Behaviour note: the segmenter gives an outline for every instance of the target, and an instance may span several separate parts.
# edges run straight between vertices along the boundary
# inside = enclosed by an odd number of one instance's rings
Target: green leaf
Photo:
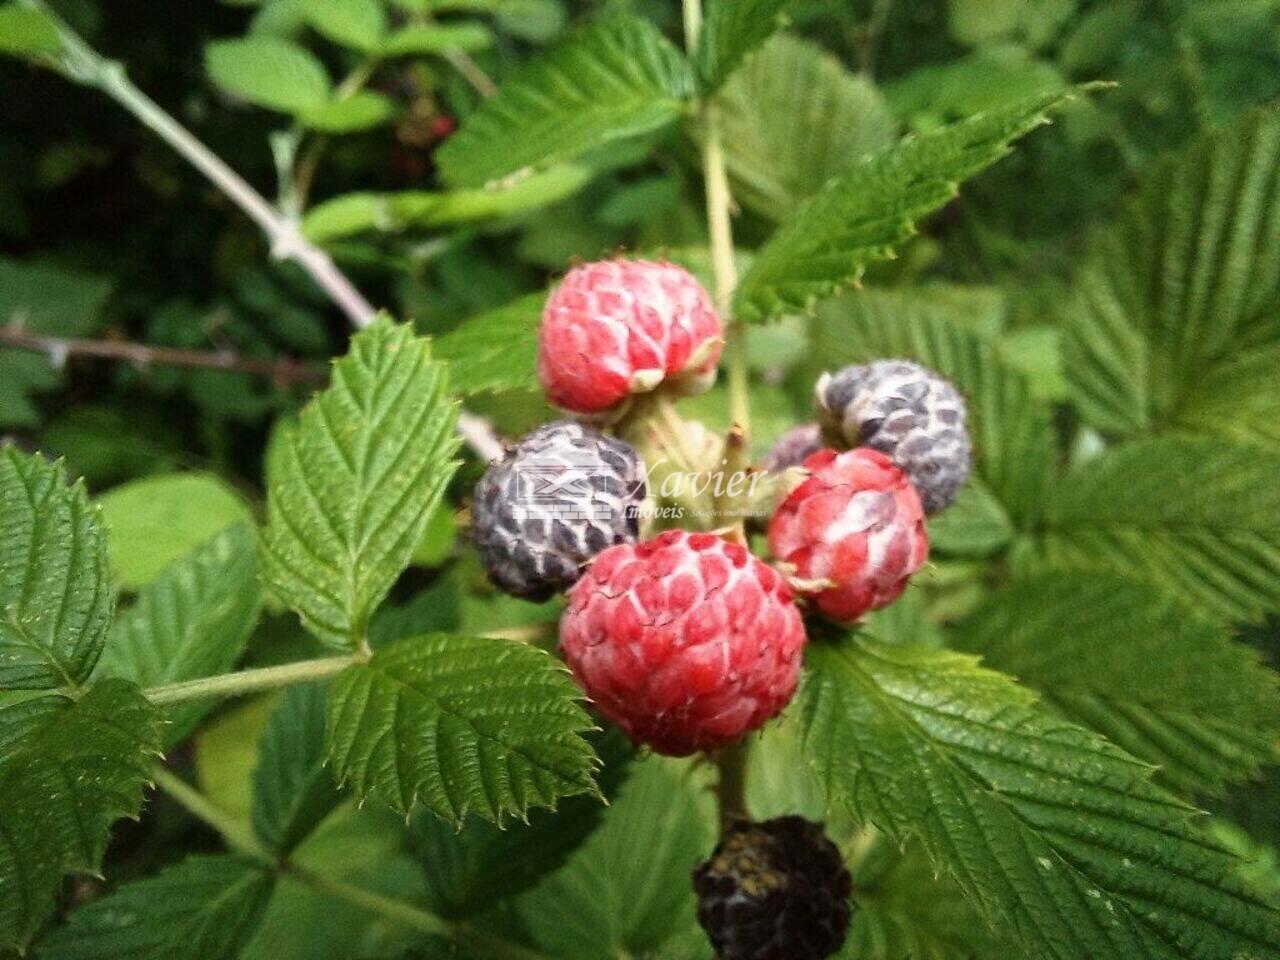
[[[383,41],[381,53],[385,56],[402,56],[418,54],[441,54],[451,51],[473,53],[493,46],[494,39],[492,31],[480,22],[463,22],[446,24],[412,24],[395,31]]]
[[[99,675],[121,677],[146,688],[229,672],[242,652],[258,618],[261,602],[258,549],[255,531],[246,523],[237,523],[166,568],[159,578],[141,591],[135,603],[115,622],[98,667]],[[180,742],[215,703],[195,703],[166,709],[169,724],[164,730],[164,743],[170,747]]]
[[[0,447],[0,690],[23,689],[76,688],[88,678],[101,653],[115,602],[109,579],[106,545],[95,511],[90,505],[82,482],[68,487],[62,464],[51,464],[38,455],[30,457],[7,445]]]
[[[133,685],[116,679],[99,683],[77,701],[53,694],[22,705],[26,721],[16,733],[10,721],[13,708],[4,712],[6,751],[0,762],[0,888],[0,946],[22,948],[43,923],[64,873],[97,871],[106,846],[110,825],[119,817],[138,815],[150,764],[159,753],[156,711]]]
[[[1053,39],[1066,21],[1071,18],[1076,8],[1075,0],[948,0],[948,25],[953,38],[963,44],[975,46],[994,44],[1002,40],[1023,39],[1032,47],[1038,47]]]
[[[0,325],[17,324],[28,330],[63,337],[83,337],[93,332],[102,324],[102,310],[112,290],[112,279],[49,261],[0,258]]]
[[[345,134],[359,132],[373,128],[389,121],[396,115],[395,103],[385,95],[371,91],[357,91],[347,96],[333,100],[302,114],[300,119],[308,127],[332,134]]]
[[[325,687],[310,683],[290,689],[272,715],[262,738],[257,765],[253,774],[252,822],[257,835],[272,851],[281,856],[288,856],[335,807],[341,798],[327,764],[325,737],[326,709]]]
[[[306,22],[314,29],[332,42],[371,54],[378,49],[387,28],[387,16],[381,0],[291,0]]]
[[[156,960],[163,957],[183,957],[192,960],[234,960],[255,933],[274,886],[274,872],[249,857],[225,855],[221,856],[194,856],[152,878],[132,882],[74,912],[66,925],[54,931],[39,953],[43,960]]]
[[[450,378],[459,394],[465,396],[482,392],[537,387],[536,361],[538,328],[546,293],[529,294],[502,307],[465,321],[437,341],[438,356],[450,363]]]
[[[242,497],[224,481],[212,474],[176,473],[146,478],[113,488],[97,499],[108,534],[108,545],[112,571],[118,584],[125,589],[136,590],[152,582],[166,567],[229,526],[239,522],[252,523],[252,516]]]
[[[638,764],[605,814],[605,822],[570,859],[566,866],[517,901],[518,913],[542,951],[561,960],[600,960],[629,956],[680,956],[678,952],[660,949],[673,935],[693,926],[694,900],[690,878],[693,867],[708,854],[714,843],[705,787],[696,785],[685,768],[662,758],[654,757]]]
[[[887,94],[897,115],[907,118],[913,127],[927,129],[931,126],[994,109],[1025,99],[1032,95],[1063,90],[1068,85],[1054,66],[1031,56],[1025,48],[1009,46],[976,51],[967,56],[914,70],[888,87]]]
[[[412,819],[412,841],[427,877],[434,910],[449,918],[459,919],[480,913],[531,888],[560,867],[603,821],[609,806],[630,769],[631,747],[622,734],[615,729],[600,739],[603,764],[599,784],[602,795],[577,795],[561,801],[555,810],[531,810],[527,822],[497,826],[474,816],[468,817],[461,829],[431,814],[421,814]]]
[[[815,44],[785,34],[773,38],[736,73],[719,94],[720,120],[727,169],[735,198],[776,221],[786,221],[803,202],[821,190],[832,178],[872,155],[892,147],[898,127],[882,95],[869,81],[846,70],[840,62]]]
[[[390,922],[386,917],[285,875],[277,885],[257,935],[241,954],[240,960],[407,960],[406,948],[423,937],[405,924]],[[394,900],[416,904],[424,902],[423,884],[412,858],[405,852],[405,827],[402,819],[380,809],[358,809],[347,804],[325,821],[291,857],[291,861],[314,874]]]
[[[857,960],[991,960],[1023,957],[996,937],[949,877],[939,877],[916,843],[886,873],[868,881],[861,868],[854,873],[854,900],[853,915],[845,947],[836,957]]]
[[[1280,403],[1276,395],[1275,385],[1280,382],[1280,343],[1258,349],[1243,351],[1212,366],[1196,379],[1178,413],[1176,429],[1197,435],[1259,445],[1280,452]]]
[[[831,795],[902,843],[916,836],[936,868],[950,875],[986,921],[1035,958],[1059,960],[1236,960],[1269,956],[1280,950],[1280,912],[1246,889],[1235,875],[1237,860],[1204,836],[1191,820],[1193,811],[1148,782],[1149,769],[1102,739],[1037,707],[1031,694],[1002,675],[980,668],[972,658],[950,652],[884,646],[854,638],[842,644],[812,644],[800,708],[808,756]]]
[[[896,246],[916,233],[915,222],[956,197],[959,183],[1008,155],[1012,142],[1046,121],[1048,113],[1064,104],[1070,95],[1054,93],[981,115],[902,143],[846,169],[803,206],[760,251],[735,295],[735,314],[749,322],[759,322],[783,314],[808,311],[816,301],[857,283],[868,263],[891,257]]]
[[[791,0],[708,0],[699,40],[696,60],[699,72],[708,91],[718,88],[737,68],[746,56],[761,45],[778,29],[786,23],[782,13]]]
[[[1280,354],[1280,114],[1269,109],[1207,137],[1172,162],[1155,169],[1117,224],[1097,236],[1093,253],[1078,277],[1067,315],[1065,367],[1077,406],[1092,425],[1109,434],[1130,435],[1178,427],[1220,436],[1223,430],[1276,446],[1275,425],[1280,418],[1280,395],[1272,388]],[[1245,419],[1221,418],[1231,400],[1244,400]]]
[[[564,164],[500,187],[443,192],[401,191],[390,193],[361,192],[342,195],[315,206],[304,219],[304,232],[313,241],[323,243],[368,231],[397,232],[418,228],[444,227],[517,214],[545,207],[573,194],[582,188],[592,176],[591,168]]]
[[[1114,570],[1147,579],[1214,616],[1237,621],[1253,620],[1280,607],[1280,464],[1280,453],[1192,438],[1165,438],[1130,442],[1078,467],[1053,487],[1045,511],[1045,530],[1023,555],[1026,568],[1097,568]]]
[[[364,641],[370,616],[410,559],[453,472],[455,406],[446,398],[444,365],[432,359],[429,340],[413,336],[411,328],[383,319],[352,338],[349,354],[334,365],[332,384],[303,410],[296,425],[286,429],[268,466],[268,521],[264,536],[267,583],[283,601],[298,612],[308,629],[329,646],[357,649]]]
[[[999,552],[1008,546],[1015,534],[1012,521],[1001,503],[986,488],[980,479],[971,477],[953,504],[946,510],[929,518],[928,529],[931,548],[954,555],[985,557]]]
[[[10,3],[0,7],[0,53],[23,55],[57,53],[62,46],[55,24],[39,10],[26,8]]]
[[[1244,830],[1231,823],[1215,819],[1210,825],[1211,835],[1240,858],[1240,874],[1249,886],[1275,901],[1280,901],[1280,852],[1272,845],[1258,842]]]
[[[1159,767],[1157,776],[1181,792],[1221,794],[1226,783],[1255,776],[1261,765],[1278,759],[1276,744],[1280,737],[1280,690],[1275,673],[1262,665],[1253,650],[1233,640],[1226,628],[1200,616],[1194,608],[1139,581],[1113,574],[1063,572],[1026,579],[992,595],[959,629],[958,645],[981,655],[987,663],[1028,683],[1070,719],[1099,731],[1128,752]]]
[[[908,591],[888,606],[870,612],[863,621],[866,631],[880,642],[897,645],[928,647],[942,647],[946,645],[941,630],[930,613],[924,594],[920,590]]]
[[[419,801],[443,818],[459,824],[469,812],[499,823],[508,813],[523,818],[532,806],[553,806],[558,797],[594,792],[595,755],[581,734],[591,723],[578,701],[581,694],[562,665],[540,649],[517,643],[444,634],[399,640],[375,654],[368,664],[351,668],[334,681],[329,694],[328,744],[336,776],[363,797],[373,792],[399,812],[407,812]]]
[[[435,154],[445,180],[455,187],[477,187],[533,166],[570,160],[607,142],[648,132],[670,123],[680,115],[693,88],[691,72],[681,53],[650,23],[635,17],[618,15],[602,19],[574,33],[551,52],[526,67],[504,84],[497,95],[484,103]]]
[[[978,498],[993,498],[1016,525],[1027,525],[1040,515],[1055,473],[1056,447],[1049,409],[1034,400],[1025,378],[1009,366],[994,343],[965,329],[966,313],[952,296],[926,288],[918,291],[866,290],[823,306],[814,325],[814,354],[828,370],[890,356],[915,359],[952,380],[966,398],[975,456],[975,473],[983,489]],[[994,544],[1001,524],[991,503],[980,509],[987,517],[988,535],[977,538]]]
[[[442,501],[431,515],[423,538],[414,549],[411,562],[414,567],[439,567],[449,559],[457,539],[458,527],[453,505],[446,501]]]
[[[302,114],[321,108],[331,97],[331,82],[323,64],[310,52],[295,43],[269,36],[253,36],[245,38],[213,42],[206,47],[206,67],[213,83],[226,92],[259,106],[285,113]]]
[[[101,323],[103,306],[111,291],[111,283],[108,279],[43,260],[18,261],[0,257],[0,326],[15,324],[31,332],[60,337],[82,337],[94,332]],[[0,347],[0,381],[8,388],[0,393],[0,425],[35,427],[42,420],[29,395],[56,389],[64,380],[64,375],[56,366],[57,356]]]

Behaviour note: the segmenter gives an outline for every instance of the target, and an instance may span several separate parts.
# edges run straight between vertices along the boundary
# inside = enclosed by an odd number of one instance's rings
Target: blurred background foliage
[[[742,261],[799,204],[848,163],[913,134],[1034,93],[1097,79],[1117,86],[1076,103],[973,183],[892,260],[869,271],[866,294],[823,303],[813,324],[795,318],[751,332],[758,447],[808,415],[808,390],[818,370],[851,360],[831,326],[943,322],[1025,375],[1032,395],[1050,405],[1066,459],[1088,459],[1124,430],[1099,430],[1065,402],[1071,390],[1062,348],[1073,284],[1100,232],[1167,156],[1280,96],[1280,0],[796,0],[788,10],[792,31],[769,41],[725,87],[724,131]],[[489,93],[585,14],[630,8],[676,34],[679,6],[667,0],[369,0],[250,0],[181,4],[144,0],[62,0],[56,8],[102,52],[127,64],[133,80],[303,225],[373,301],[437,336],[461,379],[475,350],[529,363],[508,332],[536,321],[541,292],[570,262],[625,250],[670,256],[706,272],[706,241],[696,149],[675,131],[623,140],[494,192],[446,184],[433,153]],[[43,335],[223,352],[320,368],[346,345],[346,322],[292,265],[273,262],[259,232],[166,146],[100,96],[12,60],[0,60],[0,323]],[[312,389],[306,378],[125,363],[0,347],[0,435],[59,456],[101,496],[120,584],[134,590],[208,536],[257,508],[274,422],[298,409]],[[662,890],[684,885],[688,852],[708,846],[695,775],[651,762],[626,784],[608,824],[549,882],[518,898],[503,919],[549,949],[585,942],[645,956],[673,929]],[[486,593],[474,561],[456,548],[459,505],[478,468],[471,464],[419,552],[419,565],[374,627],[383,641],[433,627],[475,631],[545,624],[558,612]],[[880,635],[940,643],[937,627],[971,612],[1000,574],[1011,534],[980,488],[934,533],[940,555],[924,587],[875,619]],[[343,807],[297,853],[301,863],[410,900],[440,892],[442,880],[424,880],[395,817]],[[287,884],[246,957],[394,957],[404,932]],[[203,788],[228,810],[247,814],[247,786],[272,700],[224,709],[184,747]],[[855,865],[872,879],[849,956],[895,941],[905,956],[952,956],[947,942],[910,943],[919,857],[881,864],[869,855]],[[1257,855],[1259,883],[1278,889],[1280,779],[1275,774],[1220,801],[1222,842]],[[180,850],[214,843],[163,801],[117,841],[113,878],[146,874]],[[760,806],[822,814],[784,764],[795,753],[785,726],[757,756]],[[511,436],[549,415],[528,381],[524,389],[476,392],[467,402]],[[271,610],[249,646],[249,661],[265,665],[306,654],[310,642],[286,615]],[[602,864],[625,863],[636,889],[610,887],[618,903],[581,902]],[[720,388],[681,407],[716,427],[726,423]],[[449,332],[494,310],[493,335],[450,348]],[[1245,636],[1277,665],[1277,624],[1251,626]],[[1275,394],[1261,401],[1258,431],[1274,430]],[[939,894],[938,911],[955,904],[957,928],[973,922],[957,899]],[[636,838],[658,831],[673,847],[654,851]],[[412,831],[419,842],[433,843],[429,824]]]

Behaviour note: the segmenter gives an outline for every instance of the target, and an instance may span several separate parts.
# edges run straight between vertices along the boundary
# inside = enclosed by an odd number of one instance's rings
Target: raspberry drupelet
[[[722,347],[722,325],[706,289],[683,268],[664,262],[616,259],[585,264],[572,269],[546,302],[539,334],[538,376],[551,404],[581,416],[605,418],[633,394],[650,392],[662,384],[680,392],[698,392],[711,384]]]
[[[817,609],[832,620],[849,622],[898,598],[910,578],[926,561],[929,547],[920,498],[907,475],[880,452],[863,448],[841,453],[826,448],[810,456],[803,465],[811,475],[782,501],[770,522],[769,543],[774,558],[794,570],[795,582],[813,584],[806,590]]]
[[[603,551],[571,591],[560,629],[561,649],[575,676],[601,712],[635,740],[665,754],[678,755],[728,746],[781,711],[795,692],[806,637],[802,619],[785,580],[741,546],[713,534],[671,530],[639,545],[619,545]]]

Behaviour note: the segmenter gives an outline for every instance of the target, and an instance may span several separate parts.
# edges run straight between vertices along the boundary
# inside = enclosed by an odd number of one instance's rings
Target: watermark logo
[[[516,495],[515,512],[518,520],[533,517],[549,517],[566,521],[608,521],[613,508],[609,501],[596,495],[601,479],[607,474],[601,461],[589,452],[575,450],[543,458],[532,456],[523,459],[515,470]]]
[[[727,515],[742,518],[768,514],[759,492],[771,475],[762,470],[725,470],[726,460],[715,469],[696,471],[681,470],[664,457],[647,465],[646,475],[627,486],[610,467],[588,451],[574,451],[541,458],[534,456],[523,459],[515,470],[515,509],[518,519],[554,518],[569,522],[609,522],[621,508],[627,515],[674,521],[725,515],[725,502],[737,504]]]

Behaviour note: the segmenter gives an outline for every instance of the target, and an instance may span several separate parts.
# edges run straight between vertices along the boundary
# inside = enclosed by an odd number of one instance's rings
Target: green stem
[[[732,317],[732,298],[737,282],[731,219],[732,201],[722,143],[720,108],[713,98],[700,103],[702,161],[716,305],[726,326],[726,363],[730,419],[733,424],[726,449],[726,471],[730,476],[748,469],[751,424],[746,326]],[[691,55],[696,51],[702,27],[701,0],[682,0],[687,48]],[[726,521],[740,525],[744,522],[736,504],[727,502],[720,505]]]
[[[322,161],[330,143],[330,137],[319,133],[297,153],[297,163],[291,175],[289,189],[282,192],[282,207],[299,220],[309,205],[310,193]],[[376,72],[381,63],[380,57],[372,56],[351,70],[334,91],[334,101],[346,101],[363,89]],[[299,127],[288,134],[296,143],[302,143],[306,132]]]
[[[417,906],[318,873],[289,860],[276,858],[255,838],[250,827],[219,808],[201,793],[162,765],[153,768],[153,776],[158,787],[194,817],[218,832],[232,849],[260,860],[277,870],[320,892],[362,908],[401,926],[424,934],[442,937],[476,950],[480,955],[500,960],[550,960],[542,955],[460,923],[454,923]]]
[[[157,786],[193,816],[220,834],[231,848],[239,852],[267,862],[272,862],[272,857],[258,841],[249,826],[219,808],[193,787],[162,765],[156,764],[152,770],[152,776]]]
[[[722,831],[735,820],[749,816],[745,797],[746,781],[746,771],[749,754],[749,744],[746,740],[717,752],[713,758],[719,777],[716,789],[717,802]]]
[[[399,900],[314,872],[295,863],[289,863],[285,869],[285,873],[318,891],[360,907],[370,912],[391,920],[404,927],[429,935],[449,938],[452,933],[451,925],[441,917]]]
[[[286,873],[320,892],[355,905],[407,928],[431,936],[441,937],[475,950],[477,955],[500,960],[550,960],[543,955],[459,922],[452,922],[426,910],[400,900],[311,871],[294,863],[288,863],[285,868]]]
[[[730,477],[749,469],[750,409],[746,327],[732,317],[732,298],[737,281],[731,219],[732,201],[722,144],[719,107],[714,99],[706,99],[699,105],[702,127],[701,150],[716,304],[726,328],[726,363],[728,374],[729,411],[732,424],[726,444],[725,472]],[[745,787],[748,744],[744,742],[721,751],[713,757],[720,776],[716,792],[722,828],[737,817],[746,816]],[[691,56],[696,53],[703,22],[701,0],[682,0],[686,47]],[[720,524],[736,526],[739,536],[745,541],[745,513],[727,495],[716,506]]]
[[[132,83],[121,64],[105,59],[89,46],[42,0],[18,0],[29,7],[41,11],[57,29],[62,49],[53,64],[75,81],[102,90],[143,123],[197,169],[264,231],[274,258],[295,260],[358,330],[371,324],[378,314],[325,252],[308,241],[297,223],[267,201],[259,192]],[[486,421],[461,408],[458,415],[458,430],[466,442],[485,461],[501,457],[504,448]]]
[[[233,673],[164,685],[145,690],[144,694],[156,705],[166,705],[191,701],[236,696],[270,690],[334,676],[351,666],[366,661],[367,657],[361,653],[302,661],[278,666],[245,670]]]
[[[297,226],[272,205],[243,178],[130,81],[122,64],[101,57],[41,0],[23,0],[27,5],[44,13],[58,30],[61,46],[58,63],[73,80],[101,90],[126,109],[201,172],[264,231],[275,258],[295,260],[348,316],[356,327],[365,327],[373,321],[377,313],[326,254],[307,241]]]

